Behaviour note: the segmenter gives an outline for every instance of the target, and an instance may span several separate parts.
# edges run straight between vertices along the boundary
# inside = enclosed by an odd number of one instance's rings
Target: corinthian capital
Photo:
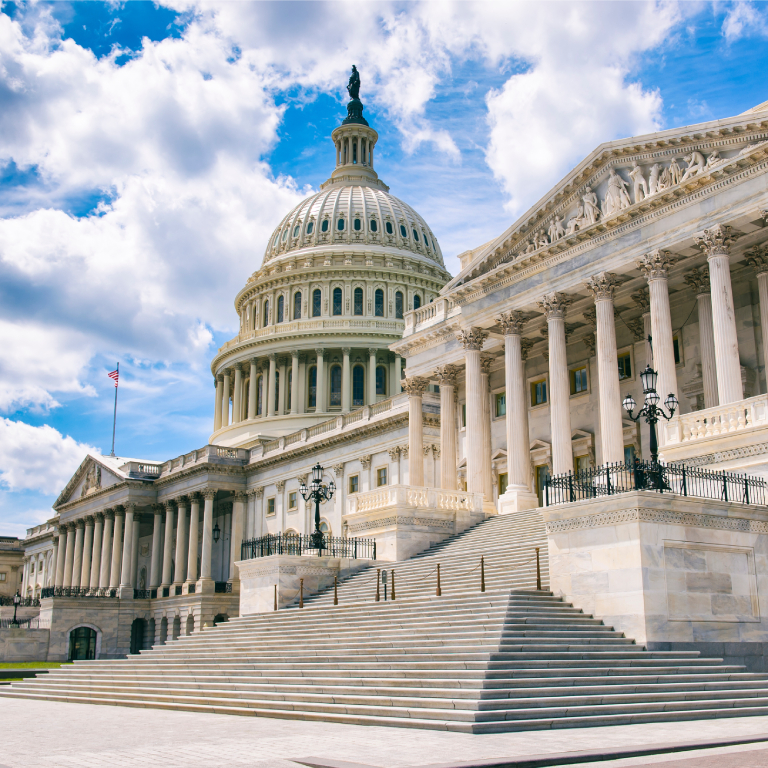
[[[685,276],[685,280],[697,296],[710,293],[710,287],[709,272],[707,266],[702,269],[694,268]]]
[[[488,337],[489,333],[484,329],[472,327],[470,329],[457,332],[456,337],[460,344],[461,343],[465,350],[481,350],[485,341]]]
[[[495,360],[493,356],[487,355],[489,356],[481,356],[481,373],[488,375]]]
[[[435,370],[435,376],[438,380],[441,386],[455,386],[458,370],[456,366],[450,365],[446,365],[440,366]]]
[[[647,281],[657,279],[668,279],[668,269],[680,259],[669,251],[655,250],[645,254],[637,264]]]
[[[757,246],[746,254],[746,262],[755,269],[756,274],[760,274],[768,272],[768,248],[765,246]]]
[[[615,287],[618,283],[616,276],[608,272],[602,272],[593,276],[586,281],[586,286],[592,295],[595,301],[606,300],[613,300]]]
[[[429,380],[421,377],[417,377],[406,377],[401,380],[401,388],[408,394],[414,396],[422,396],[429,384]]]
[[[520,335],[527,320],[521,311],[511,311],[506,313],[502,313],[497,319],[497,321],[501,327],[504,335]]]
[[[705,252],[708,258],[719,255],[728,255],[730,246],[740,236],[739,233],[734,233],[731,227],[726,225],[715,225],[714,227],[704,230],[702,234],[695,237],[695,241],[701,250]]]
[[[537,304],[545,314],[547,320],[554,319],[564,319],[566,314],[567,308],[572,302],[571,298],[562,293],[557,292],[553,292],[545,295]]]
[[[521,338],[521,356],[524,361],[527,360],[530,352],[535,343],[533,339],[527,338]]]

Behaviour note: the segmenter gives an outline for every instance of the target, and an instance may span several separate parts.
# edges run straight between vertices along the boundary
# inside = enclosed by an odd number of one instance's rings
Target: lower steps
[[[546,541],[540,516],[536,511],[491,519],[407,561],[385,565],[411,587],[386,602],[373,599],[370,570],[358,573],[338,586],[339,605],[328,591],[307,599],[303,608],[293,606],[274,613],[245,616],[121,660],[80,662],[2,687],[0,696],[84,703],[484,733],[768,714],[768,677],[691,652],[649,652],[621,634],[547,592]],[[496,571],[480,592],[475,563],[481,555]],[[453,573],[437,598],[432,575],[439,561],[442,572]],[[536,589],[536,572],[530,567],[539,546],[542,589]]]

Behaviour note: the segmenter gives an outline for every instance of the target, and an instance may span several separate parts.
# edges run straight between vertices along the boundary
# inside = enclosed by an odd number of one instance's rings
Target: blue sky
[[[761,3],[246,3],[178,2],[3,3],[0,15],[0,488],[0,533],[17,535],[50,515],[50,504],[90,447],[109,452],[114,388],[105,374],[121,361],[117,453],[163,460],[205,444],[211,429],[213,390],[209,361],[216,348],[237,331],[232,299],[260,262],[270,231],[291,207],[328,177],[334,154],[328,136],[344,114],[346,78],[352,62],[360,69],[367,118],[380,134],[376,168],[395,194],[410,203],[430,222],[453,273],[457,254],[497,236],[601,141],[734,115],[768,99],[768,7]]]

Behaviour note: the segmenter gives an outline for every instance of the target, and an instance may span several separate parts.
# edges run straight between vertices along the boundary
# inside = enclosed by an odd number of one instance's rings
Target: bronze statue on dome
[[[358,71],[354,64],[352,67],[352,72],[347,87],[350,98],[354,100],[359,99],[360,79]]]

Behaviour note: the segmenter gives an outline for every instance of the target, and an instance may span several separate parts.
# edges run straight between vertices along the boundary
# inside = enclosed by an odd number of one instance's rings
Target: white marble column
[[[211,581],[212,577],[213,514],[213,505],[216,492],[214,489],[206,489],[203,491],[204,503],[203,531],[201,560],[201,572],[200,577],[201,581]]]
[[[278,401],[278,406],[277,413],[281,416],[286,414],[286,386],[287,382],[286,367],[286,359],[281,357],[279,362]]]
[[[198,578],[197,566],[198,552],[200,501],[199,495],[195,493],[190,496],[190,516],[188,542],[187,565],[187,569],[186,582],[196,582]]]
[[[249,365],[249,374],[250,378],[248,404],[248,411],[247,418],[251,420],[256,418],[257,406],[257,386],[258,372],[256,358],[250,360]]]
[[[112,539],[111,568],[110,570],[109,589],[116,589],[120,586],[121,568],[121,560],[123,537],[124,509],[119,506],[114,509],[114,523]]]
[[[91,584],[90,577],[91,571],[94,525],[94,519],[91,515],[85,518],[85,524],[80,582],[80,587],[86,589],[90,588]]]
[[[58,588],[62,586],[64,569],[65,536],[62,532],[61,526],[56,531],[54,542],[54,569],[53,586]]]
[[[377,399],[376,390],[376,364],[377,350],[373,348],[369,348],[368,381],[368,404],[372,405],[376,403]]]
[[[458,439],[454,405],[457,369],[450,364],[437,368],[436,373],[440,389],[440,430],[441,474],[439,487],[450,490],[458,489],[457,474],[457,447]],[[392,462],[396,467],[396,458]],[[393,478],[392,483],[396,484]]]
[[[762,358],[763,370],[766,381],[766,387],[764,391],[768,391],[768,248],[759,245],[747,254],[747,262],[754,267],[757,279],[760,309],[762,345]]]
[[[173,579],[172,567],[173,563],[173,538],[175,507],[175,501],[165,501],[165,520],[162,573],[161,588],[170,587]]]
[[[350,358],[351,348],[342,348],[343,359],[342,366],[342,413],[348,413],[351,409],[351,379]]]
[[[570,299],[562,294],[554,292],[545,296],[539,305],[546,315],[548,326],[549,356],[549,382],[550,418],[552,445],[552,460],[553,474],[557,475],[574,470],[571,434],[570,401],[570,389],[565,330],[565,315]]]
[[[266,418],[268,411],[268,394],[269,390],[268,379],[269,368],[266,366],[262,368],[261,375],[262,379],[261,394],[261,418]]]
[[[708,268],[704,267],[701,271],[695,267],[685,278],[687,283],[692,288],[697,299],[698,318],[700,341],[700,350],[704,403],[704,408],[711,408],[719,405],[714,339],[712,308]]]
[[[276,357],[276,353],[269,353],[269,369],[267,387],[267,416],[271,417],[275,416],[275,404],[276,398],[275,394],[276,378],[277,364]]]
[[[409,428],[408,432],[409,440],[409,485],[420,487],[424,485],[423,433],[422,396],[428,385],[428,380],[420,377],[408,377],[402,380],[402,386],[409,396]]]
[[[232,415],[232,419],[231,420],[233,424],[241,421],[242,393],[242,372],[240,364],[235,364],[234,369],[234,389]]]
[[[162,540],[163,508],[161,504],[153,504],[153,528],[149,588],[154,590],[160,585],[162,576]]]
[[[241,548],[244,535],[245,515],[247,496],[245,492],[241,491],[237,491],[234,495],[231,534],[229,565],[229,580],[234,581],[239,579],[239,574],[234,562],[241,560]]]
[[[483,475],[484,469],[483,420],[484,416],[483,399],[484,395],[482,377],[480,353],[489,332],[479,328],[470,328],[469,330],[457,332],[457,338],[464,348],[465,356],[466,420],[465,453],[467,461],[467,491],[477,493],[486,493],[486,482]],[[493,501],[491,496],[487,501]]]
[[[678,396],[677,376],[675,367],[673,339],[668,289],[668,270],[677,258],[667,251],[656,250],[645,255],[638,265],[648,282],[651,314],[652,340],[652,360],[647,361],[658,373],[657,390],[662,403],[671,392]],[[664,438],[662,429],[659,436],[660,441]]]
[[[124,536],[122,555],[122,564],[120,582],[120,588],[131,588],[133,585],[131,581],[132,557],[132,553],[134,526],[133,525],[135,510],[135,504],[129,503],[125,505]]]
[[[138,565],[140,541],[141,514],[137,512],[134,513],[132,536],[131,541],[131,584],[133,588],[138,588],[139,584],[138,575]]]
[[[324,353],[324,349],[316,349],[317,358],[316,369],[316,413],[326,412],[325,385],[325,374]]]
[[[215,400],[214,423],[214,432],[221,428],[223,393],[223,375],[219,374],[215,377]]]
[[[299,411],[299,384],[300,380],[299,367],[299,352],[294,350],[291,354],[291,395],[290,414],[295,416]]]
[[[105,589],[109,587],[111,570],[114,523],[114,510],[109,509],[104,511],[104,529],[102,543],[101,566],[99,580],[99,589]]]
[[[230,370],[228,369],[224,371],[223,377],[222,394],[221,427],[225,427],[229,425],[230,397]]]
[[[729,226],[717,225],[704,231],[702,235],[696,238],[697,245],[707,254],[710,277],[715,353],[717,374],[719,404],[724,405],[743,399],[743,392],[735,313],[730,271],[729,248],[736,238]]]
[[[599,390],[600,435],[602,452],[602,463],[624,463],[624,454],[621,394],[620,388],[614,314],[614,293],[616,278],[611,273],[603,272],[594,276],[587,281],[587,287],[594,299],[596,312],[596,338]]]
[[[187,530],[187,502],[186,497],[182,496],[177,499],[177,516],[176,533],[175,564],[173,580],[174,585],[180,585],[184,582],[186,573],[185,563],[188,545]]]
[[[72,569],[71,586],[74,588],[79,588],[82,574],[82,556],[83,552],[84,522],[82,518],[75,521],[75,538]]]
[[[89,579],[89,585],[92,590],[97,589],[100,585],[101,555],[104,521],[103,513],[97,513],[95,517],[92,546],[91,567]]]
[[[483,413],[483,469],[484,491],[486,498],[494,502],[494,482],[492,462],[491,410],[490,370],[494,361],[492,357],[485,357],[481,355],[481,378]]]
[[[306,412],[306,391],[307,381],[306,358],[306,354],[300,353],[298,357],[298,386],[297,393],[298,397],[297,402],[297,414],[303,414]]]

